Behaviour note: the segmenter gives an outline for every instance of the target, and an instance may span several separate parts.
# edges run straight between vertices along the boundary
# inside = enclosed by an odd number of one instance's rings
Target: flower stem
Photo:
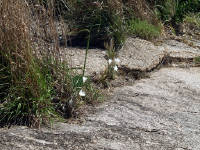
[[[81,30],[81,33],[83,31],[87,31],[88,33],[87,47],[86,48],[85,58],[83,70],[83,77],[85,73],[86,64],[87,60],[87,56],[90,42],[90,30],[86,29],[85,30]]]

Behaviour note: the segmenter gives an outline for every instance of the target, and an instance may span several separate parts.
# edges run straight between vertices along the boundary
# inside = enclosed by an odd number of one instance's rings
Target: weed
[[[52,93],[53,103],[54,107],[59,114],[65,118],[73,117],[74,116],[77,109],[83,104],[98,102],[98,101],[101,96],[101,95],[98,89],[94,88],[89,77],[82,76],[84,75],[82,74],[78,74],[73,70],[68,67],[68,65],[63,62],[57,63],[50,61],[48,66],[51,66],[49,71],[51,72],[52,79],[49,83],[53,88]]]
[[[98,79],[98,83],[103,83],[101,84],[107,85],[107,80],[111,80],[115,79],[116,76],[118,71],[118,65],[120,61],[116,56],[116,52],[114,48],[114,44],[112,40],[111,39],[110,43],[105,43],[105,46],[107,50],[108,64],[107,68],[106,69],[101,75],[102,76]]]

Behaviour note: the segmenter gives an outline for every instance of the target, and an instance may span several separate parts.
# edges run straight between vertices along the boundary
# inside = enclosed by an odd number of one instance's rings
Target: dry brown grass
[[[156,18],[151,5],[146,1],[148,0],[125,0],[124,5],[130,10],[131,10],[136,18],[139,18],[141,20],[146,20],[150,23],[157,25],[158,23],[158,19]]]
[[[27,7],[26,3],[21,3],[21,1],[19,0],[2,0],[1,2],[0,11],[1,15],[0,16],[0,48],[1,52],[0,52],[2,59],[6,59],[11,64],[11,69],[13,76],[14,77],[24,73],[24,71],[28,69],[27,66],[29,64],[32,54],[30,42],[31,40],[29,34],[30,25],[29,16],[29,9],[27,9]]]
[[[91,82],[82,83],[82,75],[77,75],[67,64],[63,62],[59,47],[57,22],[55,18],[55,9],[53,1],[49,1],[47,8],[31,1],[21,0],[0,0],[0,81],[0,126],[15,124],[33,126],[39,127],[41,123],[49,123],[53,118],[58,116],[57,114],[67,117],[71,117],[73,112],[78,106],[84,102],[90,102],[98,99],[98,92],[91,86]],[[84,89],[87,95],[83,98],[79,95],[80,89]],[[77,81],[81,85],[77,85]]]

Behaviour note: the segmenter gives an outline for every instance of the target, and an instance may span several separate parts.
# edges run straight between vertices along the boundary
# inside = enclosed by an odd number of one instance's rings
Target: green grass
[[[191,13],[187,15],[186,15],[184,19],[184,22],[187,23],[194,25],[199,28],[200,28],[200,13],[195,14],[191,14]]]
[[[49,122],[55,113],[54,109],[50,101],[51,99],[51,88],[41,71],[37,63],[31,57],[30,64],[26,64],[26,69],[24,66],[24,70],[23,74],[16,71],[12,72],[11,68],[9,71],[1,70],[1,74],[4,74],[8,72],[12,73],[7,77],[13,79],[8,82],[9,86],[6,90],[8,95],[4,95],[1,100],[0,115],[0,125],[5,125],[14,124],[32,126],[37,126],[43,123]],[[18,62],[13,62],[15,65],[9,64],[12,69]],[[6,82],[1,85],[7,85]]]
[[[157,0],[156,3],[155,8],[156,6],[156,11],[158,18],[159,18],[165,23],[170,23],[175,24],[179,23],[183,21],[185,15],[189,13],[195,13],[199,12],[200,8],[200,1],[198,0],[167,0],[163,1]]]
[[[25,71],[23,77],[22,75],[17,77],[17,83],[11,82],[9,84],[9,89],[6,89],[7,95],[4,95],[4,97],[0,102],[0,126],[15,124],[19,125],[23,125],[39,127],[42,124],[46,124],[50,123],[58,118],[62,117],[66,118],[73,117],[75,112],[81,105],[90,103],[94,103],[99,101],[101,97],[100,91],[92,85],[90,78],[84,83],[82,74],[78,74],[73,70],[69,68],[67,64],[53,61],[53,59],[43,60],[33,59],[32,62],[35,62],[28,67],[28,71]],[[79,91],[81,90],[85,92],[85,96],[80,96]],[[2,75],[5,71],[3,68],[0,72]],[[2,84],[5,84],[7,88],[6,82]]]
[[[142,21],[137,19],[133,19],[129,21],[128,22],[128,28],[130,32],[128,33],[133,34],[141,38],[149,40],[156,38],[160,35],[161,31],[161,28],[157,26],[155,26],[151,24],[146,21]]]

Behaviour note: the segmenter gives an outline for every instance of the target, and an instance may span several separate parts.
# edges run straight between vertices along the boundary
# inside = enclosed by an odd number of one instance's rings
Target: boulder
[[[119,52],[119,58],[121,61],[121,66],[127,68],[131,70],[138,70],[143,71],[150,70],[156,67],[161,62],[165,55],[165,51],[164,47],[160,46],[156,46],[151,42],[137,38],[128,38],[125,43],[123,47]]]

